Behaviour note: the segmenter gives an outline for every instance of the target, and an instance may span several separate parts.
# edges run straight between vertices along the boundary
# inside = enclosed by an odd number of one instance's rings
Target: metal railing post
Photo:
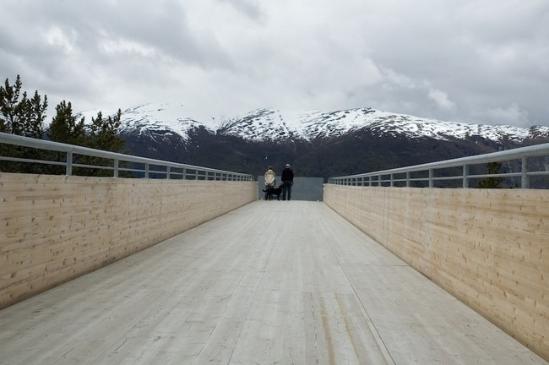
[[[145,173],[144,177],[146,178],[149,178],[149,164],[147,163],[145,163],[145,170],[144,175]]]
[[[118,178],[119,174],[119,160],[117,159],[116,158],[113,162],[113,177]]]
[[[370,176],[368,176],[368,187],[371,187],[372,185],[372,177]]]
[[[185,180],[187,179],[187,171],[184,167],[182,170],[182,179]]]
[[[170,179],[171,175],[170,177],[171,172],[171,168],[172,167],[168,166],[166,168],[166,179]]]
[[[406,172],[406,187],[410,187],[411,185],[410,176],[410,172],[408,172],[410,171]]]
[[[70,176],[72,175],[72,171],[73,155],[72,151],[68,151],[66,154],[66,176]]]
[[[468,165],[463,165],[463,188],[469,188],[469,180],[470,166]]]
[[[195,170],[195,175],[194,173],[195,179],[196,180],[200,179],[199,178],[199,171],[197,170]]]
[[[392,174],[390,174],[390,187],[393,187],[394,185],[394,180],[393,182],[394,178],[394,175]]]
[[[433,176],[434,178],[434,173],[433,169],[429,169],[428,172],[429,176],[428,178],[429,188],[433,188],[434,187],[434,183]]]
[[[530,188],[529,187],[528,167],[527,165],[527,157],[522,157],[521,162],[521,188],[524,189]]]

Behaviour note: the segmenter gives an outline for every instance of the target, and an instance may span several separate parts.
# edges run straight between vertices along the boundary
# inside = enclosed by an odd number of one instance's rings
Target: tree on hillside
[[[499,188],[502,186],[500,186],[503,181],[503,179],[499,177],[488,177],[479,181],[478,186],[480,188]],[[498,162],[492,162],[487,164],[487,169],[489,174],[499,174],[502,166],[502,164]]]
[[[92,121],[89,127],[90,131],[88,138],[88,145],[93,148],[117,152],[121,151],[124,145],[124,140],[120,137],[121,111],[119,108],[116,115],[104,118],[102,112],[99,112],[95,118],[92,117]]]
[[[121,110],[119,109],[116,115],[105,118],[100,111],[96,118],[92,118],[91,125],[86,126],[84,118],[74,114],[71,102],[62,101],[55,108],[55,114],[47,131],[47,135],[50,140],[63,143],[73,144],[105,150],[114,151],[119,151],[123,148],[124,142],[120,136]],[[13,134],[42,139],[45,133],[43,125],[48,105],[47,95],[41,96],[36,90],[31,98],[28,97],[27,92],[22,90],[22,81],[20,75],[16,76],[15,84],[11,84],[8,78],[0,88],[0,132]],[[64,161],[64,155],[59,153],[23,147],[0,144],[0,155],[5,156],[38,160],[47,160]],[[62,173],[60,168],[43,164],[32,165],[27,163],[0,161],[0,170],[14,172]],[[81,162],[91,164],[102,164],[106,162],[80,156]]]
[[[22,81],[18,74],[15,83],[11,84],[8,78],[5,80],[4,85],[0,85],[0,132],[21,135],[36,138],[43,138],[43,123],[46,116],[46,110],[48,105],[47,96],[42,97],[36,90],[33,97],[29,99],[26,92],[22,92]],[[45,156],[41,151],[34,149],[17,146],[7,145],[0,145],[0,155],[18,158],[41,159]],[[10,172],[46,172],[46,167],[42,164],[34,170],[27,164],[16,162],[10,162],[2,161],[0,164],[0,170]]]
[[[25,135],[29,137],[38,138],[43,138],[44,132],[43,123],[46,117],[46,112],[48,105],[47,96],[45,95],[43,100],[36,90],[32,98],[27,100],[26,107],[24,108],[25,112],[24,125]]]
[[[43,138],[43,123],[46,116],[46,111],[48,104],[46,95],[44,98],[35,91],[34,95],[30,100],[25,91],[21,93],[22,83],[20,75],[17,75],[15,83],[12,85],[6,78],[4,85],[0,87],[0,131],[35,138]]]
[[[49,127],[48,134],[49,139],[53,141],[64,143],[80,145],[86,145],[86,139],[84,123],[84,117],[80,118],[73,114],[72,106],[71,102],[61,101],[56,107],[56,113]]]
[[[9,133],[13,133],[14,128],[17,131],[19,122],[18,120],[19,112],[19,99],[21,91],[22,83],[19,75],[18,74],[14,85],[10,85],[9,79],[5,80],[4,86],[0,86],[0,131]]]

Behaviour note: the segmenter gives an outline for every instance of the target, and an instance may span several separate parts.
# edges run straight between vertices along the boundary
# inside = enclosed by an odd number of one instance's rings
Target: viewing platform
[[[16,147],[5,151],[20,152],[22,148],[57,152],[57,159],[46,159],[52,154],[0,155],[1,167],[13,172],[0,172],[0,365],[64,364],[546,364],[549,354],[549,196],[547,188],[549,144],[383,171],[330,178],[326,184],[314,178],[315,198],[323,201],[257,201],[262,187],[248,174],[151,159],[0,133],[0,144]],[[506,188],[474,188],[480,179],[505,182]],[[486,164],[506,162],[506,170],[496,173],[482,172]],[[42,174],[18,172],[34,165],[55,167]],[[77,176],[91,170],[96,176]]]
[[[245,206],[126,258],[0,311],[0,363],[13,365],[48,364],[322,364],[544,364],[543,360],[346,221],[324,204],[313,202],[270,202],[260,201]]]

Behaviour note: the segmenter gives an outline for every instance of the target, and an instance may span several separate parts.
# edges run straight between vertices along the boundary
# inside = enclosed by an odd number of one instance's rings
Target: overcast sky
[[[51,100],[50,109],[61,99],[71,100],[77,110],[112,110],[149,102],[171,102],[185,105],[189,115],[199,119],[237,115],[261,107],[273,107],[282,110],[330,110],[370,106],[381,110],[449,120],[505,123],[523,126],[549,123],[549,1],[544,0],[224,0],[0,0],[0,78],[12,78],[21,73],[25,88],[46,92]]]

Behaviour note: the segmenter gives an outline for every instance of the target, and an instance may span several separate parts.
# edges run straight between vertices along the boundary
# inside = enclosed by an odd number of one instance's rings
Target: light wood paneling
[[[256,201],[145,250],[0,311],[0,365],[59,365],[90,364],[115,365],[186,364],[237,365],[261,364],[334,365],[432,364],[455,365],[473,364],[492,365],[542,365],[546,362],[350,224],[322,203],[299,201]]]
[[[436,189],[356,187],[325,185],[325,202],[333,209],[400,257],[408,263],[524,344],[549,360],[549,190]]]
[[[20,174],[2,174],[0,176],[0,308],[141,250],[256,199],[256,187],[254,182],[200,181],[128,179]]]

